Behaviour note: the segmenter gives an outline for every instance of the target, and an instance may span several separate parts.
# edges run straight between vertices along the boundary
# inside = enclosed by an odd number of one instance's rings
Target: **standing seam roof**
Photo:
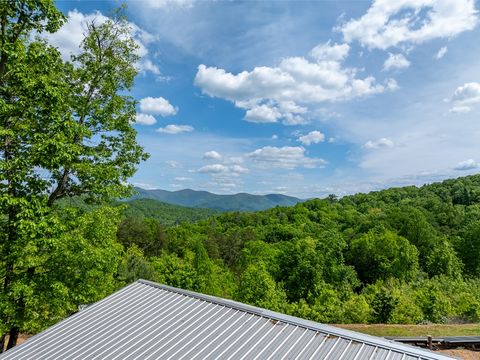
[[[260,359],[394,360],[444,360],[452,358],[392,341],[334,327],[211,296],[174,288],[144,280],[138,281],[77,313],[31,338],[24,343],[0,355],[0,359],[70,360],[100,359]]]

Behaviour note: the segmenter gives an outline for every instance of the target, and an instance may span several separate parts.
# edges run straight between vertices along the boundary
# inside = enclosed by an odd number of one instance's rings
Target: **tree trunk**
[[[9,334],[9,339],[6,350],[8,350],[16,346],[19,334],[19,329],[15,326],[11,328]]]
[[[5,342],[6,334],[4,334],[4,335],[0,337],[0,354],[3,353],[5,346]]]

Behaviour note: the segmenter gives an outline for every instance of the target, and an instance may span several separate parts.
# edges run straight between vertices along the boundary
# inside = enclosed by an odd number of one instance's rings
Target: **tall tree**
[[[55,268],[51,259],[59,259],[54,254],[62,249],[65,238],[62,234],[68,230],[55,209],[56,201],[67,196],[83,195],[92,200],[101,200],[129,194],[130,188],[125,182],[135,171],[135,166],[147,156],[136,142],[136,131],[131,127],[135,114],[135,101],[125,93],[131,88],[136,73],[134,65],[137,60],[136,45],[131,36],[128,22],[120,16],[101,24],[93,22],[88,24],[80,55],[72,57],[70,62],[63,62],[58,51],[41,40],[31,41],[33,33],[54,32],[61,26],[64,16],[56,9],[52,0],[12,0],[0,2],[0,250],[1,254],[0,321],[4,327],[3,334],[10,334],[7,349],[15,345],[19,333],[44,315],[34,310],[44,306],[28,297],[41,287],[45,291],[44,300],[58,295],[58,288],[62,287],[80,302],[90,298],[79,295],[89,287],[79,281],[73,282],[66,274],[59,276],[54,271],[70,271],[71,267]],[[77,273],[88,275],[85,280],[101,281],[105,268],[95,265],[93,270],[81,266],[76,269]],[[87,241],[78,241],[77,251],[82,252],[92,246],[116,246],[91,236],[86,236]],[[92,264],[101,264],[112,252],[85,252],[100,257]],[[99,231],[95,235],[106,238],[112,235]],[[65,257],[65,261],[78,261],[73,257]],[[64,304],[71,311],[71,305]]]

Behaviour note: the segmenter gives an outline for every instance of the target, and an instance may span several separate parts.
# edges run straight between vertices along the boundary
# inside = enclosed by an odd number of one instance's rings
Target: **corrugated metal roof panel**
[[[435,353],[386,340],[333,327],[277,313],[236,302],[169,287],[143,280],[139,280],[28,340],[23,344],[1,355],[0,359],[70,360],[99,359],[176,359],[318,359],[341,360],[441,360],[450,358]]]

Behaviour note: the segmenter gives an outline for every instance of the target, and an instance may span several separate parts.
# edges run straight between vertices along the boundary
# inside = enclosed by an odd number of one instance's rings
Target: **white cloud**
[[[175,179],[173,180],[180,182],[184,182],[192,180],[191,178],[185,177],[175,177]]]
[[[144,114],[142,113],[138,113],[136,114],[135,123],[143,125],[153,125],[156,123],[156,119],[151,115]]]
[[[476,169],[480,168],[480,163],[475,161],[474,159],[467,159],[469,160],[462,161],[457,164],[454,169],[455,170],[463,171]]]
[[[367,142],[362,146],[366,149],[373,149],[386,148],[390,148],[394,147],[394,143],[391,139],[387,138],[382,138],[373,141],[371,140]]]
[[[328,43],[318,46],[311,51],[316,60],[312,61],[304,57],[286,57],[275,67],[256,67],[251,71],[243,71],[237,74],[230,73],[223,69],[215,67],[208,67],[203,64],[199,65],[195,80],[195,85],[199,86],[204,94],[232,101],[239,108],[246,110],[245,120],[253,122],[272,123],[280,121],[287,125],[295,125],[307,123],[309,119],[304,116],[309,112],[308,106],[312,106],[326,102],[343,101],[351,99],[380,93],[398,88],[396,82],[392,79],[387,79],[384,84],[378,84],[373,76],[358,78],[356,69],[343,67],[340,61],[348,54],[348,45],[331,45]]]
[[[141,73],[151,72],[152,73],[156,75],[161,75],[161,72],[158,66],[154,64],[151,60],[147,58],[142,58],[137,64],[137,70]]]
[[[388,71],[392,69],[399,69],[408,68],[410,65],[410,61],[407,60],[403,54],[395,54],[389,53],[389,57],[387,59],[384,63],[383,69],[384,71]]]
[[[148,183],[138,182],[133,182],[132,185],[146,190],[154,190],[159,188],[155,186]]]
[[[457,113],[464,113],[468,112],[472,110],[473,106],[480,104],[480,83],[476,82],[470,82],[458,87],[455,91],[450,101],[453,101],[453,106],[450,110],[450,112]]]
[[[139,103],[140,109],[143,113],[155,115],[161,115],[162,117],[175,115],[178,111],[178,108],[171,105],[169,101],[162,97],[155,98],[151,97],[148,97],[141,99]]]
[[[157,129],[156,131],[161,133],[172,134],[177,134],[187,132],[191,132],[195,129],[191,126],[187,125],[185,125],[170,124],[165,127]]]
[[[437,60],[443,58],[447,52],[448,50],[447,46],[443,46],[443,47],[439,49],[440,50],[436,53],[435,57]]]
[[[84,14],[75,9],[67,13],[67,20],[61,28],[57,32],[47,35],[48,42],[59,49],[62,56],[65,60],[70,60],[70,55],[78,55],[80,52],[80,45],[87,30],[87,24],[93,21],[98,24],[102,24],[109,19],[98,11],[90,14]]]
[[[246,155],[261,167],[266,168],[273,168],[294,169],[298,167],[313,168],[322,167],[326,164],[325,160],[318,158],[311,158],[305,155],[305,148],[301,147],[291,147],[287,146],[281,147],[277,147],[265,146]]]
[[[458,114],[467,113],[471,111],[472,109],[471,107],[467,106],[454,106],[448,111],[451,113]]]
[[[300,136],[298,139],[302,144],[307,145],[316,144],[325,140],[325,135],[319,131],[312,131],[307,134],[308,135]]]
[[[350,47],[348,44],[338,44],[330,45],[330,39],[327,43],[318,45],[311,50],[311,56],[318,61],[340,61],[345,59],[349,53]]]
[[[258,105],[247,110],[245,116],[245,120],[256,123],[275,123],[283,115],[275,108],[270,107],[264,104]]]
[[[208,165],[204,166],[197,170],[197,172],[202,173],[217,174],[221,174],[229,176],[237,176],[240,174],[248,173],[249,171],[248,169],[239,165],[235,165],[229,166],[222,164],[210,164],[212,165]]]
[[[273,134],[271,138],[272,139],[274,140],[278,139],[278,135],[274,134]]]
[[[70,60],[71,55],[77,55],[81,53],[80,45],[84,38],[84,35],[87,31],[87,25],[93,22],[98,25],[105,23],[109,19],[99,11],[88,14],[84,14],[76,9],[67,12],[67,20],[61,28],[57,32],[50,34],[41,34],[41,36],[46,38],[50,44],[58,48],[64,60]],[[149,52],[147,46],[157,38],[151,34],[142,29],[134,23],[129,22],[130,34],[138,46],[137,53],[141,58],[136,65],[137,70],[142,73],[151,72],[156,75],[160,75],[160,70],[148,57]]]
[[[248,173],[249,171],[248,169],[239,165],[234,165],[230,167],[232,171],[233,172],[241,174],[242,173]]]
[[[222,158],[222,155],[220,154],[216,151],[212,150],[213,151],[208,151],[204,153],[203,158],[206,159],[218,160]]]
[[[341,25],[339,29],[342,33],[347,43],[357,40],[363,45],[372,48],[385,49],[402,44],[419,44],[435,38],[451,38],[465,31],[474,29],[478,22],[475,0],[375,0],[365,15],[358,19],[353,19]]]
[[[179,8],[188,8],[192,7],[195,1],[193,0],[141,0],[141,4],[149,9],[154,10],[165,9],[170,10],[168,9]]]
[[[182,166],[179,162],[172,160],[168,160],[164,162],[170,167],[173,168],[181,168]]]
[[[226,164],[234,164],[238,165],[243,163],[244,161],[245,160],[241,157],[237,157],[239,156],[235,157],[230,157],[225,159],[224,162]]]

